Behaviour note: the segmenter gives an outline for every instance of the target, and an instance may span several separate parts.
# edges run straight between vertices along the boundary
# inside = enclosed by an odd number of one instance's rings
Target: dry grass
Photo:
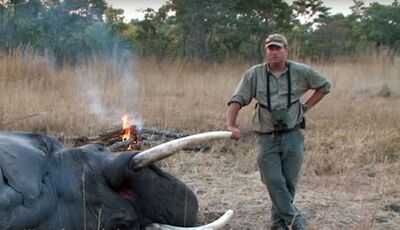
[[[128,113],[138,125],[178,131],[198,132],[224,129],[226,103],[242,74],[249,66],[245,64],[231,63],[208,65],[178,61],[158,63],[153,59],[142,60],[130,59],[123,64],[113,60],[96,60],[89,66],[66,68],[59,72],[54,70],[48,59],[17,52],[12,55],[0,57],[0,130],[24,130],[45,132],[59,137],[96,134],[121,125],[120,116]],[[307,214],[311,229],[396,229],[400,224],[400,214],[386,207],[400,201],[400,59],[391,64],[382,57],[360,57],[358,61],[312,65],[333,81],[332,93],[308,114],[308,127],[305,131],[307,155],[296,204]],[[201,208],[200,222],[212,220],[226,209],[231,208],[237,213],[227,229],[266,229],[269,217],[269,200],[266,190],[260,181],[255,161],[257,153],[256,139],[249,129],[253,110],[253,106],[247,106],[240,114],[239,123],[246,135],[240,142],[222,141],[214,144],[210,153],[182,153],[162,162],[161,166],[183,180],[197,192]],[[386,84],[391,92],[390,97],[383,97],[380,92]]]

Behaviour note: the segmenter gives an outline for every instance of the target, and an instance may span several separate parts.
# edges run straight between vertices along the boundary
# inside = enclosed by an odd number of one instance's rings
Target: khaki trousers
[[[304,137],[301,130],[297,130],[291,132],[279,134],[259,134],[259,147],[258,164],[262,181],[266,186],[272,202],[271,215],[271,219],[272,225],[282,221],[284,221],[288,226],[299,213],[293,203],[295,195],[296,187],[300,174],[303,162],[304,154]]]

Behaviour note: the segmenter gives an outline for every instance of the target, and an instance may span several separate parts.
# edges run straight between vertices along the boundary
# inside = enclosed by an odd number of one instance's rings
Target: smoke
[[[117,69],[113,70],[118,73],[119,79],[119,86],[117,87],[121,89],[120,94],[121,92],[120,100],[122,112],[126,112],[124,113],[127,114],[131,124],[135,124],[140,129],[143,125],[142,118],[138,109],[138,105],[139,101],[137,100],[138,84],[135,78],[135,70],[136,68],[135,63],[135,58],[130,50],[120,53],[119,58],[113,58],[114,62],[113,66]]]
[[[99,87],[97,83],[93,83],[90,87],[87,87],[87,93],[84,93],[84,98],[86,98],[90,111],[98,117],[99,119],[104,121],[107,118],[108,114],[107,114],[103,104],[101,95],[99,89]],[[86,91],[81,91],[84,92]]]
[[[122,125],[121,117],[127,115],[130,122],[140,128],[143,126],[142,118],[138,109],[137,90],[139,87],[134,75],[135,65],[135,59],[130,51],[115,50],[112,57],[107,57],[95,58],[92,63],[83,67],[77,68],[77,86],[80,90],[81,97],[86,105],[90,113],[96,117],[100,122],[112,125]]]

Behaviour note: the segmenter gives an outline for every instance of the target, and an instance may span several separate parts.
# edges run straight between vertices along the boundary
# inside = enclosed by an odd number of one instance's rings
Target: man
[[[250,103],[253,97],[257,102],[256,109],[251,128],[259,135],[259,150],[258,163],[262,181],[266,186],[272,202],[271,217],[272,229],[279,230],[285,230],[290,226],[295,230],[306,230],[305,219],[296,208],[293,203],[296,186],[302,166],[304,151],[304,138],[302,133],[299,129],[305,112],[317,104],[329,91],[331,84],[327,79],[306,65],[287,60],[288,47],[286,38],[280,34],[273,34],[267,37],[265,46],[266,58],[266,63],[259,64],[252,67],[245,73],[228,104],[227,115],[227,129],[232,132],[232,138],[237,140],[241,138],[241,132],[236,125],[236,120],[240,109]],[[303,105],[299,98],[309,90],[314,90],[313,94]]]

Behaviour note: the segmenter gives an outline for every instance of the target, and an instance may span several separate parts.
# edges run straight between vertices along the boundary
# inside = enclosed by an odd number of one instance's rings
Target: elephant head
[[[230,132],[213,132],[191,136],[160,145],[140,153],[134,152],[112,153],[98,145],[87,145],[77,148],[67,148],[63,146],[54,138],[39,134],[24,132],[0,132],[0,229],[143,229],[150,224],[155,223],[179,226],[194,226],[196,222],[198,203],[195,195],[183,182],[158,168],[152,163],[170,155],[188,144],[230,137]]]

